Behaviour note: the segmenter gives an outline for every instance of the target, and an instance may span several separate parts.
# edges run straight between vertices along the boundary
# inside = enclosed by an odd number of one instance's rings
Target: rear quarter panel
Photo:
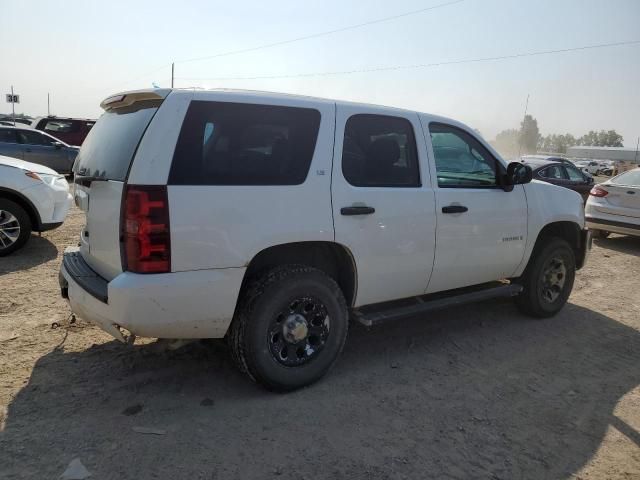
[[[211,186],[169,185],[168,190],[171,228],[172,272],[220,268],[245,267],[257,253],[264,249],[278,244],[306,241],[334,241],[334,234],[331,203],[331,166],[333,150],[335,118],[335,103],[283,97],[267,98],[253,94],[222,92],[173,92],[165,101],[151,123],[141,143],[129,179],[130,184],[166,184],[181,126],[191,100],[217,101],[275,105],[310,108],[320,110],[321,120],[313,158],[305,182],[300,185],[268,186]]]

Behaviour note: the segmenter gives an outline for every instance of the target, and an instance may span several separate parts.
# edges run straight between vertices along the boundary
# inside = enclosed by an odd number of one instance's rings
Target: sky
[[[590,130],[614,129],[623,135],[625,146],[634,148],[640,133],[640,44],[509,59],[362,73],[248,80],[237,77],[284,76],[305,73],[361,70],[381,67],[436,63],[640,40],[640,0],[457,0],[351,0],[273,0],[269,2],[253,0],[222,1],[214,0],[100,0],[0,0],[0,93],[9,93],[12,84],[21,101],[16,111],[35,116],[47,114],[47,93],[51,94],[51,113],[61,116],[99,117],[99,102],[110,94],[129,89],[171,86],[171,62],[175,62],[175,87],[236,88],[285,92],[400,107],[452,117],[478,129],[489,141],[502,129],[518,128],[529,96],[528,112],[537,119],[542,134],[569,133],[578,136]],[[186,61],[265,45],[333,30],[342,30],[297,42],[204,60]],[[343,28],[434,6],[438,8],[347,30]],[[0,113],[10,113],[11,107],[1,96]]]

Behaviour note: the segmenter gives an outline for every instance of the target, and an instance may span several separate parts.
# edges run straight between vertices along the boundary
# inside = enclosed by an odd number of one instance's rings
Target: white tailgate
[[[122,266],[120,254],[120,210],[124,183],[117,181],[93,181],[89,188],[76,184],[76,204],[85,212],[86,224],[81,235],[80,250],[83,257],[93,270],[109,281],[122,272]]]

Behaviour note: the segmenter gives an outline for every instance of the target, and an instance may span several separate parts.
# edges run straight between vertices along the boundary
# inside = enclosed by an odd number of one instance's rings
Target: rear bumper
[[[640,236],[640,224],[636,224],[617,220],[599,218],[595,217],[586,217],[586,226],[591,230],[601,230],[616,233],[635,236]]]
[[[135,336],[178,339],[222,338],[226,333],[234,312],[245,268],[233,268],[146,275],[124,272],[108,282],[90,269],[79,253],[77,248],[69,248],[65,252],[59,276],[62,296],[68,298],[72,312],[79,317],[98,326],[118,340],[126,341],[121,329],[125,329]]]

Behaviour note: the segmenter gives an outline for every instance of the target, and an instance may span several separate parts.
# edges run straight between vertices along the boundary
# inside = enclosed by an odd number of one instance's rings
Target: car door
[[[61,148],[63,145],[56,145],[54,138],[35,130],[18,130],[18,138],[24,147],[24,160],[46,166],[60,172],[64,172],[69,171],[68,163],[68,157],[66,149]]]
[[[336,129],[332,175],[332,204],[336,242],[345,245],[353,255],[358,276],[355,306],[423,294],[428,283],[433,264],[435,239],[435,197],[431,187],[424,139],[417,114],[373,107],[338,105],[336,112]]]
[[[527,206],[523,185],[517,185],[510,191],[505,191],[500,185],[499,179],[505,168],[494,154],[468,130],[461,126],[431,120],[428,116],[422,116],[423,126],[429,144],[431,176],[436,198],[436,213],[437,221],[435,258],[433,271],[426,293],[430,293],[479,284],[512,276],[521,262],[524,254],[527,232]]]
[[[24,147],[18,141],[15,129],[9,128],[0,128],[0,155],[4,155],[10,157],[24,160]]]

